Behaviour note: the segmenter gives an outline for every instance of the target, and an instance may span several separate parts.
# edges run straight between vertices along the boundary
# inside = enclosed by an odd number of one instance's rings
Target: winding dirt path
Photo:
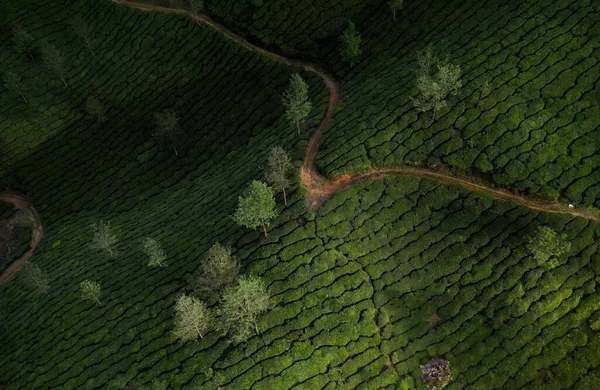
[[[444,183],[460,185],[472,191],[479,191],[497,199],[513,202],[531,209],[550,213],[567,214],[600,222],[600,213],[591,209],[571,209],[567,204],[558,202],[532,200],[513,193],[505,189],[497,189],[479,184],[438,171],[406,166],[391,168],[372,168],[366,172],[353,172],[330,178],[325,177],[319,173],[316,164],[316,157],[318,149],[318,140],[329,121],[340,96],[340,83],[320,67],[305,61],[293,59],[271,52],[254,44],[207,15],[197,14],[187,10],[170,8],[147,4],[139,4],[129,0],[111,0],[116,3],[122,4],[145,11],[158,11],[170,13],[187,15],[198,21],[206,23],[233,40],[254,51],[261,53],[286,64],[303,68],[307,71],[316,73],[323,79],[330,91],[329,104],[325,115],[314,133],[309,139],[303,163],[300,172],[302,185],[306,188],[306,196],[309,211],[315,211],[330,198],[335,192],[367,180],[380,180],[388,176],[410,176],[434,179]]]
[[[20,268],[29,258],[33,254],[43,235],[43,226],[37,212],[29,200],[24,195],[14,191],[8,191],[0,192],[0,200],[11,204],[16,208],[24,212],[30,212],[34,218],[34,222],[32,227],[31,236],[29,247],[23,255],[12,263],[5,271],[0,274],[0,286],[4,285],[7,282],[14,277]]]

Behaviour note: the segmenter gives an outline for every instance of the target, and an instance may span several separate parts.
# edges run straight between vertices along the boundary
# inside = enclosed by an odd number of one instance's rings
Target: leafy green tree
[[[143,243],[143,250],[145,254],[148,258],[147,266],[152,268],[158,266],[162,268],[166,266],[166,255],[159,242],[153,238],[147,237]]]
[[[529,238],[526,247],[540,265],[547,264],[550,268],[554,268],[558,263],[556,259],[555,259],[549,263],[546,262],[552,258],[556,258],[570,251],[571,247],[571,243],[567,239],[567,234],[559,234],[549,227],[545,226],[539,226],[534,235]]]
[[[237,223],[248,228],[254,229],[260,226],[263,227],[265,237],[268,237],[266,227],[270,225],[270,221],[278,215],[275,205],[276,206],[273,189],[264,183],[259,181],[253,181],[250,186],[245,195],[239,197],[239,201],[238,206],[233,218]]]
[[[240,265],[239,261],[231,254],[231,248],[223,245],[217,242],[208,250],[208,258],[203,266],[202,273],[195,277],[193,282],[194,286],[194,292],[198,297],[207,299],[210,301],[216,301],[220,296],[224,289],[232,285],[236,282],[239,273]]]
[[[389,6],[393,14],[393,19],[395,22],[396,16],[396,12],[402,9],[404,0],[390,0],[388,3]]]
[[[207,307],[205,303],[194,297],[183,294],[176,300],[175,311],[174,328],[173,333],[175,337],[183,342],[200,339],[204,338],[204,334],[212,328],[214,324],[214,317],[211,310]]]
[[[27,32],[23,27],[17,24],[13,26],[12,33],[12,39],[16,49],[21,52],[24,51],[28,53],[32,60],[34,59],[33,53],[33,37],[29,34]]]
[[[259,277],[248,275],[244,275],[240,277],[237,286],[231,287],[225,291],[219,311],[220,325],[223,331],[229,332],[234,342],[244,342],[250,337],[253,331],[258,335],[260,334],[259,327],[257,321],[258,316],[270,309],[271,305],[270,297],[263,280]]]
[[[68,86],[66,76],[65,60],[60,51],[50,44],[46,42],[42,45],[41,50],[43,63],[46,68],[60,78],[60,79],[67,88]]]
[[[283,192],[285,206],[287,206],[287,199],[286,190],[290,183],[288,177],[288,173],[292,166],[289,156],[281,147],[277,146],[271,148],[269,153],[266,177],[267,182],[279,190]]]
[[[108,119],[106,115],[106,109],[104,105],[99,101],[99,99],[94,96],[89,96],[86,100],[85,109],[88,114],[95,118],[98,122],[103,123],[107,121]]]
[[[26,261],[23,265],[19,271],[23,275],[25,283],[29,286],[35,289],[41,293],[48,294],[49,284],[47,275],[36,265],[28,261]]]
[[[190,7],[194,13],[198,13],[202,11],[204,8],[204,4],[203,0],[189,0]]]
[[[477,105],[479,106],[480,102],[482,98],[488,96],[491,91],[490,83],[489,80],[486,79],[483,84],[482,84],[480,93],[478,99]]]
[[[21,79],[15,74],[10,72],[6,72],[4,78],[4,84],[7,89],[17,93],[21,96],[25,103],[28,103],[28,101],[24,95],[23,91],[23,87]]]
[[[80,285],[81,294],[81,298],[85,300],[90,300],[95,301],[98,305],[102,305],[99,299],[101,289],[100,284],[94,281],[92,281],[85,279],[87,280],[82,281]]]
[[[107,252],[110,258],[117,257],[118,253],[115,247],[117,242],[117,237],[112,228],[111,227],[109,222],[100,221],[99,223],[95,223],[91,225],[93,232],[93,236],[92,241],[90,245],[91,248]]]
[[[298,135],[300,135],[300,128],[304,123],[312,108],[312,103],[308,99],[308,87],[306,83],[299,74],[296,73],[291,75],[289,87],[284,92],[282,101],[284,106],[286,107],[286,117],[289,123],[297,128]]]
[[[95,58],[95,54],[92,47],[92,42],[91,35],[92,31],[88,24],[83,20],[81,16],[77,15],[71,20],[71,24],[74,31],[80,38],[82,38],[89,50],[93,57]]]
[[[359,58],[362,54],[362,51],[360,47],[361,43],[361,38],[360,34],[353,23],[349,21],[347,28],[343,33],[340,38],[341,45],[340,48],[340,52],[343,60],[353,66],[357,63]]]
[[[419,111],[425,112],[431,110],[433,121],[437,112],[447,105],[447,99],[450,94],[457,95],[458,89],[462,86],[461,75],[461,71],[459,65],[453,65],[445,61],[440,61],[432,55],[432,50],[430,45],[423,52],[418,55],[418,61],[420,69],[417,81],[417,88],[420,94],[413,99],[413,103]],[[437,62],[437,73],[430,75],[432,62]]]
[[[166,390],[167,388],[167,382],[162,380],[156,379],[154,379],[151,383],[149,387],[149,390]]]
[[[174,110],[170,109],[155,113],[154,120],[156,129],[153,135],[159,142],[167,143],[171,145],[177,157],[178,155],[177,146],[179,138],[184,132],[179,124],[179,118]]]

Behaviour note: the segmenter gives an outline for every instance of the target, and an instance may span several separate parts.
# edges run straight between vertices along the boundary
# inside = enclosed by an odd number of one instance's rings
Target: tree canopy
[[[270,221],[278,215],[273,189],[264,183],[259,181],[253,181],[245,194],[239,197],[239,201],[237,209],[233,217],[236,222],[248,228],[254,229],[260,226],[263,227],[265,237],[268,237],[266,227],[270,225]]]
[[[264,282],[261,278],[250,275],[245,275],[240,277],[237,286],[231,287],[225,291],[219,311],[221,329],[229,333],[233,341],[238,342],[244,342],[255,332],[256,336],[260,334],[257,318],[260,314],[268,310],[271,306],[270,298]]]

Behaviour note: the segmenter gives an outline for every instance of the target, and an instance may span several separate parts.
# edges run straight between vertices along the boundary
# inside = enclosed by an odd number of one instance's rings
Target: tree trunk
[[[265,237],[268,237],[267,230],[266,231],[266,226],[263,219],[261,219],[261,223],[263,228]]]
[[[93,57],[95,58],[95,54],[92,48],[91,49],[91,45],[87,42],[86,42],[89,49]]]
[[[98,298],[95,298],[95,299],[99,306],[101,306],[101,303]]]
[[[255,318],[253,318],[254,325],[256,334],[258,337],[260,334],[259,330],[258,325]]]
[[[21,91],[22,90],[18,89],[19,93],[26,104],[28,103],[28,102],[24,95]]]
[[[61,79],[66,87],[68,88],[69,87],[65,78],[63,78],[65,77],[61,75]]]
[[[178,152],[176,148],[177,147],[173,147],[175,153],[178,158]]]
[[[285,185],[283,188],[284,204],[286,207],[287,205],[287,199]]]
[[[27,50],[27,52],[30,56],[33,61],[34,59],[34,58],[30,50]]]
[[[394,8],[393,13],[393,21],[395,21],[396,12]]]
[[[483,90],[481,90],[480,93],[477,104],[478,107],[480,103],[480,101],[481,99],[483,94]]]
[[[299,137],[300,135],[300,123],[301,122],[297,121],[297,131]]]

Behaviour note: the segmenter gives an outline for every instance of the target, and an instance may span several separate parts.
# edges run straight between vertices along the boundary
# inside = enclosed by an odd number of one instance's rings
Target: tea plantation
[[[145,389],[157,378],[173,389],[424,389],[419,365],[439,355],[452,365],[452,380],[446,389],[592,389],[600,372],[600,300],[595,288],[600,270],[597,246],[600,224],[585,219],[539,212],[427,179],[396,177],[363,183],[337,193],[316,214],[308,213],[297,173],[308,138],[325,113],[329,92],[317,75],[301,72],[308,83],[313,107],[301,138],[286,124],[281,96],[292,73],[301,71],[251,51],[184,15],[139,11],[107,0],[0,2],[0,72],[10,71],[22,78],[29,104],[7,89],[0,89],[0,186],[27,192],[45,225],[44,237],[31,260],[50,276],[50,294],[36,294],[19,276],[0,288],[0,389],[122,389],[132,384]],[[577,202],[596,204],[594,172],[598,113],[598,7],[586,1],[510,3],[500,9],[500,2],[407,2],[394,25],[384,3],[304,1],[286,9],[284,2],[207,2],[208,12],[266,45],[316,58],[336,70],[344,93],[323,138],[317,161],[326,172],[335,174],[363,168],[372,162],[426,161],[494,172],[494,181],[536,191],[560,191]],[[232,247],[245,272],[265,279],[275,307],[259,318],[261,334],[236,345],[214,330],[197,342],[180,343],[173,338],[173,309],[177,296],[192,289],[186,279],[201,266],[209,247],[218,241]],[[237,226],[231,218],[239,195],[251,180],[262,179],[267,152],[273,144],[289,150],[296,170],[286,209],[278,194],[279,215],[269,228],[269,236]],[[463,67],[465,87],[433,125],[428,114],[417,115],[410,101],[414,87],[414,51],[431,41]],[[40,46],[45,39],[65,56],[69,89],[43,67],[38,50],[33,59],[13,47],[10,28],[18,21]],[[524,245],[540,225],[566,234],[572,247],[555,268],[538,265]],[[364,59],[352,69],[340,63],[333,34],[351,16],[363,33]],[[186,136],[178,155],[152,138],[154,112],[175,109]],[[108,220],[117,231],[119,256],[113,260],[91,249],[92,223]],[[168,267],[149,269],[142,247],[144,237],[159,239],[166,251]],[[69,25],[74,15],[79,15],[91,26],[95,58]],[[79,283],[86,278],[101,283],[101,307],[80,299]],[[93,95],[106,105],[108,121],[100,124],[85,112],[85,100]],[[492,75],[493,92],[476,106],[478,81]],[[512,175],[514,162],[522,163],[525,177]],[[568,73],[574,87],[564,87]]]

